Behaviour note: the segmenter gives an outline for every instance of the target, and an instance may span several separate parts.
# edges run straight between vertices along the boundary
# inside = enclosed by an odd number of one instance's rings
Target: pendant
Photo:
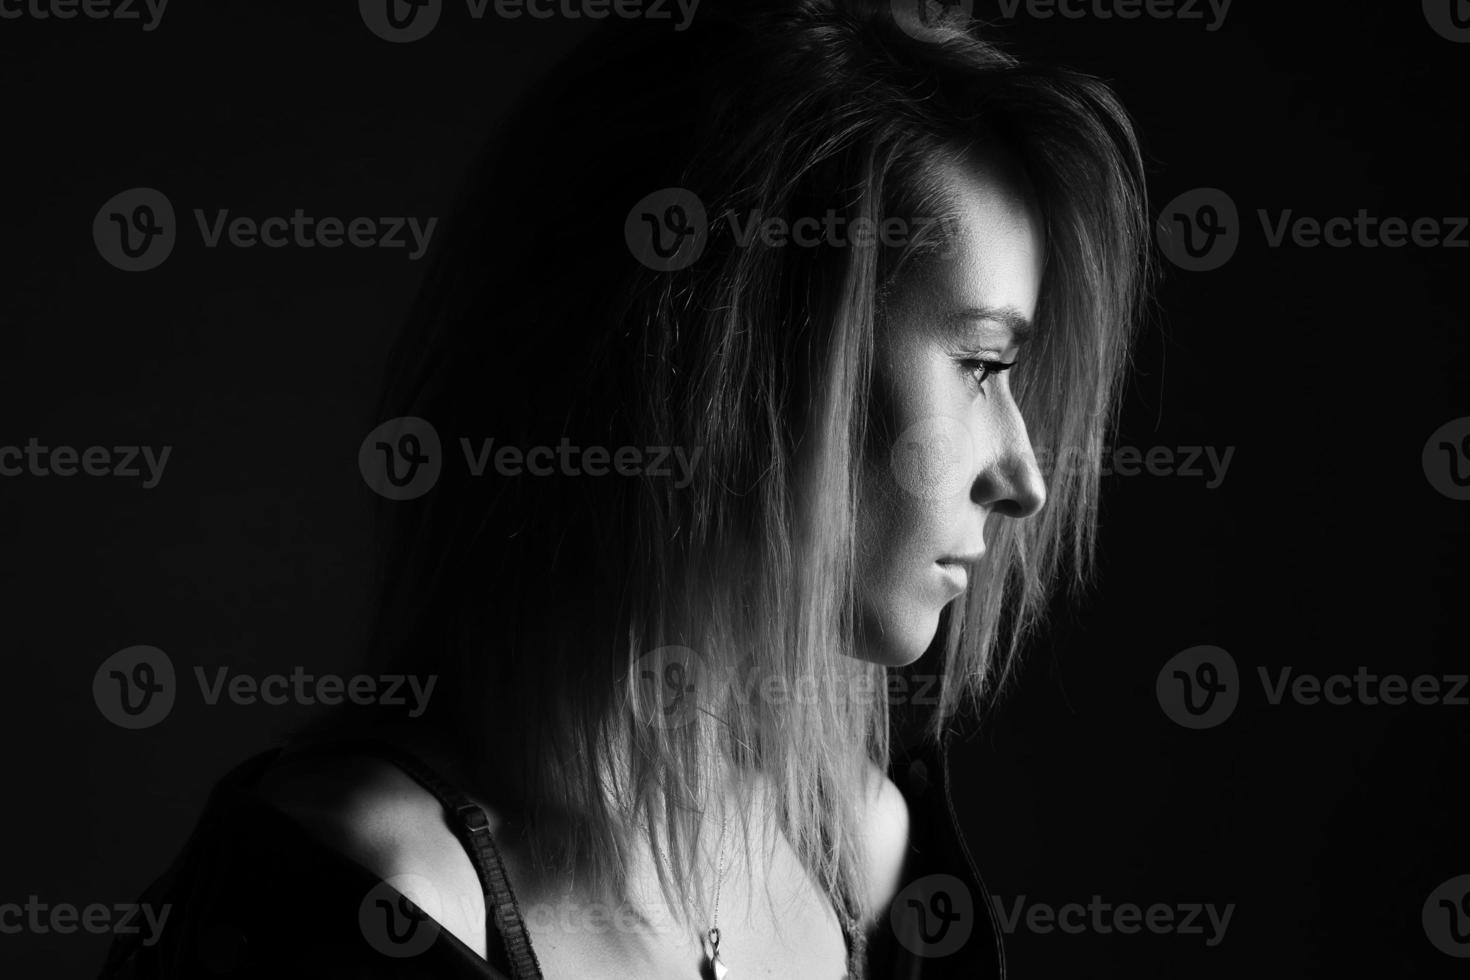
[[[724,980],[728,973],[728,969],[719,958],[719,944],[720,936],[718,928],[713,928],[708,931],[711,951],[705,962],[703,972],[704,980]]]

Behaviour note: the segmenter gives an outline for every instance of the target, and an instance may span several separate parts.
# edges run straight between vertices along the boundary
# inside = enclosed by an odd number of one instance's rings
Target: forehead
[[[1044,232],[1041,216],[1020,166],[1015,160],[998,152],[989,152],[942,165],[943,178],[955,209],[955,240],[947,259],[942,258],[936,269],[958,299],[970,298],[975,305],[1012,306],[1033,318],[1042,271]]]
[[[1012,159],[997,152],[973,153],[965,157],[943,162],[939,169],[949,207],[948,228],[952,237],[947,248],[920,261],[897,289],[898,304],[925,322],[938,323],[950,321],[956,313],[969,309],[1010,309],[1026,320],[1034,319],[1042,276],[1044,249],[1044,228],[1040,213],[1020,166]]]

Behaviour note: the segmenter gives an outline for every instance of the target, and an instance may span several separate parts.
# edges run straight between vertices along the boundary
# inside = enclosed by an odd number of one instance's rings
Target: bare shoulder
[[[368,756],[332,756],[282,760],[261,778],[255,793],[302,826],[318,840],[395,886],[478,954],[485,955],[484,898],[474,867],[449,825],[439,800],[392,763]],[[491,814],[491,831],[497,822]]]
[[[870,908],[878,915],[889,906],[900,887],[909,843],[910,817],[907,801],[895,783],[875,764],[869,763],[863,819],[863,828],[870,887]]]

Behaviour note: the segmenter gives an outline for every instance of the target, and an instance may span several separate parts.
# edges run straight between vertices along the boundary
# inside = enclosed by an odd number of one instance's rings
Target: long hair
[[[883,2],[706,0],[687,32],[656,23],[607,25],[547,77],[500,129],[474,173],[396,352],[379,418],[421,417],[442,439],[445,465],[435,487],[417,499],[393,502],[375,650],[384,669],[440,676],[429,718],[455,736],[491,798],[524,813],[538,860],[589,874],[595,887],[620,895],[639,836],[653,849],[665,898],[694,922],[705,879],[696,832],[721,766],[760,774],[767,819],[839,907],[869,915],[856,823],[866,771],[889,762],[885,669],[854,657],[856,531],[863,463],[882,442],[867,404],[874,339],[892,283],[944,243],[949,201],[938,165],[995,144],[1019,158],[1045,223],[1046,251],[1035,339],[1014,390],[1038,454],[1078,463],[1055,471],[1041,515],[987,526],[988,560],[947,620],[934,738],[964,702],[978,703],[1010,664],[1069,558],[1081,583],[1092,551],[1100,457],[1147,276],[1147,223],[1141,159],[1128,118],[1105,84],[1071,72],[1022,64],[964,28],[907,21]],[[751,220],[831,215],[932,230],[870,247],[830,239],[803,246],[741,235]],[[700,222],[689,263],[648,261],[629,243],[648,200],[649,214]],[[501,476],[494,455],[504,446],[541,451],[541,469]]]

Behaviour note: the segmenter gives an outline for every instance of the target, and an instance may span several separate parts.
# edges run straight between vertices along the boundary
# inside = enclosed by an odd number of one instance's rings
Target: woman
[[[915,802],[929,780],[892,741],[891,675],[903,676],[931,647],[937,697],[916,759],[939,759],[951,718],[1000,683],[1064,567],[1080,583],[1091,555],[1099,460],[1147,271],[1142,165],[1127,117],[1104,85],[1083,76],[1019,64],[960,26],[865,2],[704,2],[689,30],[612,21],[551,76],[506,124],[478,170],[396,355],[382,417],[394,419],[370,438],[393,520],[374,655],[384,671],[438,678],[421,716],[355,710],[240,768],[219,786],[195,838],[154,894],[179,908],[158,948],[114,951],[142,975],[223,975],[741,977],[987,975],[1003,968],[985,920],[957,945],[925,920],[935,881],[957,881],[975,918],[985,898],[945,820]],[[444,447],[432,486],[410,487],[433,439]],[[1069,459],[1045,483],[1039,461]]]

